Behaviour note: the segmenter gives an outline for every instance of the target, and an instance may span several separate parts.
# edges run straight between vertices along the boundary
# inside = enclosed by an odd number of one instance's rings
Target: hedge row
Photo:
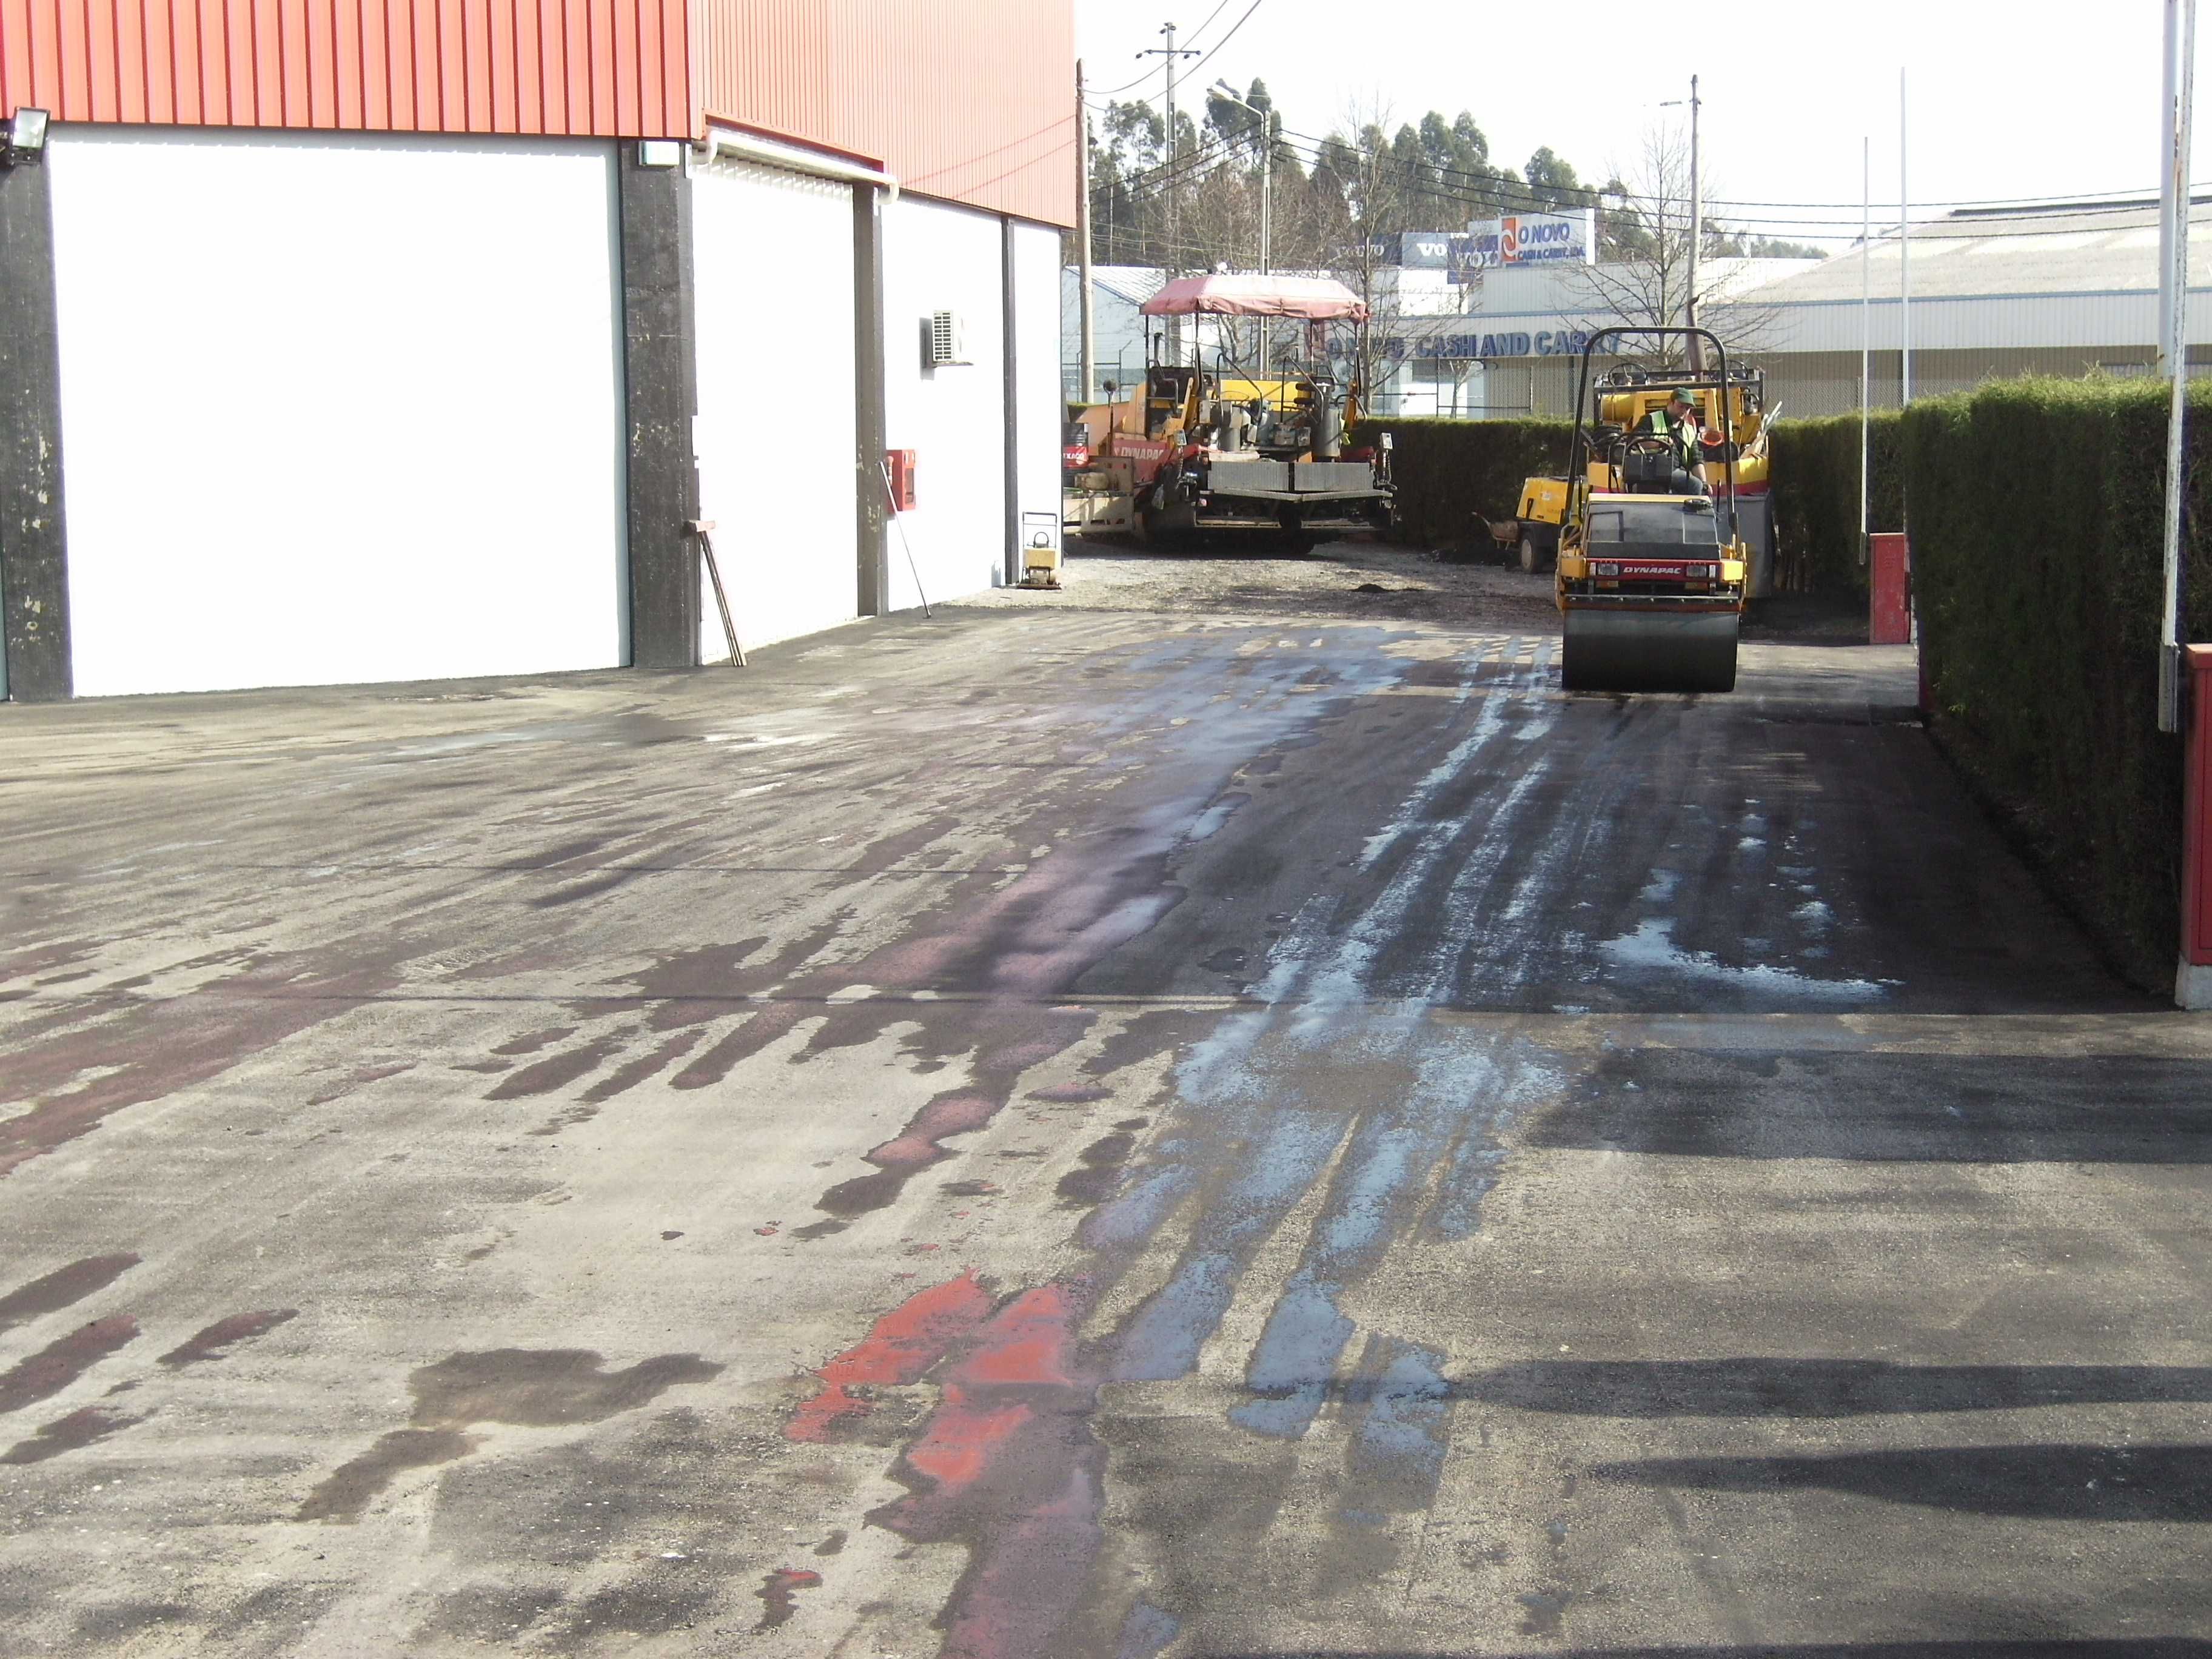
[[[1866,592],[1868,578],[1858,541],[1861,480],[1861,420],[1854,414],[1828,418],[1778,422],[1770,441],[1771,488],[1775,536],[1777,589],[1783,591],[1837,593]],[[1904,507],[1901,423],[1898,410],[1877,411],[1869,423],[1870,528],[1892,532],[1902,527]]]
[[[2000,799],[2011,805],[2077,914],[2127,975],[2148,988],[2170,985],[2178,952],[2182,753],[2179,740],[2155,731],[2167,389],[2154,383],[2094,380],[2006,380],[1968,394],[1916,404],[1902,423],[1902,457],[1923,652],[1938,709],[1937,730]],[[2189,422],[2190,524],[2205,526],[2212,479],[2212,391],[2193,394]],[[2192,527],[2191,638],[2212,638],[2212,546]]]
[[[1378,417],[1361,422],[1351,437],[1354,446],[1370,444],[1384,430],[1393,434],[1400,514],[1406,539],[1431,545],[1452,544],[1479,531],[1473,520],[1510,519],[1527,477],[1557,473],[1564,467],[1572,423],[1556,420],[1477,421],[1462,419]],[[1785,421],[1777,425],[1771,443],[1778,586],[1787,591],[1863,592],[1867,582],[1857,545],[1859,424],[1854,416],[1820,421]],[[1893,529],[1900,523],[1902,495],[1897,416],[1893,411],[1876,418],[1873,434],[1875,527]]]
[[[1474,519],[1502,520],[1514,516],[1523,482],[1531,476],[1558,473],[1565,465],[1572,423],[1557,420],[1476,421],[1461,419],[1378,417],[1359,421],[1349,439],[1353,447],[1370,445],[1384,430],[1392,434],[1401,533],[1406,540],[1434,547],[1454,544],[1480,531]]]

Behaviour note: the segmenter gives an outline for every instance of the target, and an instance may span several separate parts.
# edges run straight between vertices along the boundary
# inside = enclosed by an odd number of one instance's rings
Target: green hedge
[[[2178,952],[2182,757],[2179,740],[2155,731],[2167,388],[2156,383],[2091,380],[2005,380],[1970,394],[1916,404],[1903,422],[1902,451],[1923,655],[1936,700],[1938,732],[2015,817],[2084,924],[2129,977],[2151,988],[2170,985]],[[2198,388],[2190,404],[2191,638],[2212,639],[2212,548],[2203,532],[2212,497],[2212,392]]]
[[[1502,520],[1512,516],[1528,477],[1556,474],[1564,465],[1572,423],[1556,420],[1479,421],[1459,419],[1376,417],[1360,422],[1350,440],[1356,446],[1370,444],[1382,430],[1393,433],[1402,533],[1407,540],[1436,546],[1457,543],[1474,531],[1474,519]],[[1864,592],[1866,580],[1857,549],[1858,421],[1856,416],[1827,420],[1783,422],[1774,430],[1772,470],[1780,586],[1790,591]],[[1901,483],[1896,414],[1876,418],[1874,434],[1875,528],[1895,528],[1901,516]]]
[[[1572,424],[1560,420],[1477,421],[1460,419],[1377,417],[1359,421],[1349,439],[1353,447],[1370,445],[1385,430],[1394,434],[1394,466],[1403,538],[1435,547],[1456,544],[1470,535],[1474,517],[1499,520],[1514,515],[1526,477],[1556,473],[1564,466]]]
[[[1778,422],[1770,440],[1771,495],[1774,511],[1777,590],[1830,593],[1865,592],[1868,577],[1858,543],[1861,438],[1861,417],[1855,414],[1828,418]],[[1870,528],[1893,532],[1901,526],[1904,504],[1900,419],[1897,411],[1877,411],[1869,424]]]

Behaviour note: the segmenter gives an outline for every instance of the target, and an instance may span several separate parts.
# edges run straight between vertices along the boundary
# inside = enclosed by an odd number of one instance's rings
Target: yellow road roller
[[[1661,422],[1634,429],[1606,422],[1591,398],[1591,356],[1599,343],[1624,337],[1700,339],[1717,362],[1719,385],[1729,385],[1725,348],[1708,330],[1674,326],[1604,328],[1592,334],[1583,352],[1557,563],[1556,593],[1564,623],[1562,682],[1565,690],[1623,692],[1726,692],[1733,690],[1749,556],[1735,487],[1737,462],[1732,444],[1717,464],[1685,465],[1680,441]]]

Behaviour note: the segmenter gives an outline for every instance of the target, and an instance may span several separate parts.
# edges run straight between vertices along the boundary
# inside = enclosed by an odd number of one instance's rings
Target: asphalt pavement
[[[1758,642],[1729,697],[1565,696],[1547,629],[1425,617],[1054,610],[1048,600],[850,627],[712,672],[0,708],[0,1645],[8,1655],[714,1655],[1224,1659],[1437,1655],[2148,1656],[2212,1653],[2210,1019],[2166,1011],[2112,979],[1985,824],[1914,720],[1909,651]]]

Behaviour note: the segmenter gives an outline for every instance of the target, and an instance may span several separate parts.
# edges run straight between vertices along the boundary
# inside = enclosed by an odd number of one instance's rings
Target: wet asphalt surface
[[[0,708],[0,1651],[10,1654],[1033,1656],[2158,1655],[2212,1652],[2212,1345],[2207,1339],[2212,1020],[2166,1012],[2111,979],[1987,829],[1912,720],[1908,653],[1759,642],[1729,698],[1564,696],[1540,606],[1410,616],[1055,608],[1046,599],[859,627],[758,653],[752,670]]]

